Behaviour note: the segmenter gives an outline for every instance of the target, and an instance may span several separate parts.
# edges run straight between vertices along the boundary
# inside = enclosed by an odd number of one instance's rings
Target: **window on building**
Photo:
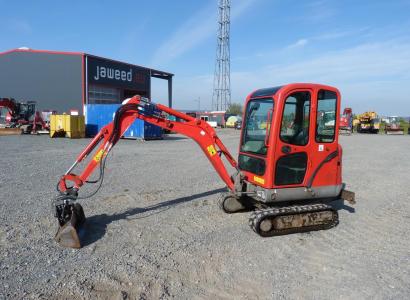
[[[120,90],[119,88],[107,87],[96,85],[90,85],[89,87],[88,98],[88,104],[117,104],[121,103],[120,94]]]

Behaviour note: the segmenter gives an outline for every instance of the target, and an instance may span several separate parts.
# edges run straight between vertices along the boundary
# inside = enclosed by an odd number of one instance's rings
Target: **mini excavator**
[[[340,200],[355,204],[355,194],[345,189],[345,185],[342,181],[342,149],[338,142],[339,123],[337,117],[340,111],[340,93],[336,88],[318,84],[295,83],[282,86],[256,90],[247,97],[244,110],[238,160],[236,161],[219,138],[214,130],[206,121],[197,119],[160,104],[156,104],[145,98],[138,96],[125,100],[115,113],[113,121],[101,129],[68,170],[60,179],[57,185],[58,195],[53,201],[53,209],[60,225],[54,240],[64,247],[81,248],[81,243],[78,232],[86,220],[83,209],[77,200],[86,198],[78,193],[84,184],[91,183],[99,184],[95,194],[102,185],[106,160],[109,153],[129,127],[137,118],[171,131],[187,136],[195,140],[229,190],[219,203],[225,213],[250,212],[249,226],[260,236],[267,237],[307,231],[328,229],[338,225],[338,213],[332,202]],[[73,173],[74,168],[80,163],[85,160],[87,156],[91,158],[79,176]],[[236,171],[230,175],[222,159],[223,157]],[[91,181],[90,176],[98,168],[98,179]],[[333,116],[334,120],[330,122],[324,115]],[[173,116],[175,120],[170,120],[169,116]]]

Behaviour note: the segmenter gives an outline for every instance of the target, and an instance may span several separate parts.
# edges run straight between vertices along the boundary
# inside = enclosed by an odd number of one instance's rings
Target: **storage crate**
[[[61,137],[76,138],[81,138],[85,137],[85,127],[84,116],[80,116],[68,115],[65,114],[61,115],[50,115],[50,137],[58,137],[63,136]]]

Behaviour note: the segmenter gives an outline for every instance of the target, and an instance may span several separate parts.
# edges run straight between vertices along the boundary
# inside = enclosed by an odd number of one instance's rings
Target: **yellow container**
[[[70,115],[62,114],[64,115],[50,115],[50,137],[58,137],[81,138],[85,137],[85,127],[84,116],[80,116]]]

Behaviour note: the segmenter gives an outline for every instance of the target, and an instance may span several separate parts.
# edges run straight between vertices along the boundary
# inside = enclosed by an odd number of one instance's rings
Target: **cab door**
[[[272,115],[274,111],[274,101],[273,97],[262,97],[258,98],[251,98],[247,103],[243,124],[238,160],[238,168],[247,176],[249,181],[260,186],[268,187],[268,178],[267,174],[269,169],[269,157],[267,157],[269,146],[269,136],[271,125]]]
[[[273,181],[273,185],[277,187],[294,187],[303,186],[307,176],[306,175],[309,168],[309,149],[312,137],[310,136],[312,101],[312,97],[313,91],[309,89],[292,90],[284,97],[284,101],[279,129],[278,140],[275,149],[275,163]]]
[[[312,167],[306,182],[306,187],[331,186],[336,186],[338,183],[338,174],[337,170],[341,168],[341,149],[338,144],[338,132],[339,128],[338,119],[340,103],[340,95],[337,90],[325,89],[319,89],[315,91],[314,99],[315,103],[315,125],[314,136],[312,137],[310,159]]]

